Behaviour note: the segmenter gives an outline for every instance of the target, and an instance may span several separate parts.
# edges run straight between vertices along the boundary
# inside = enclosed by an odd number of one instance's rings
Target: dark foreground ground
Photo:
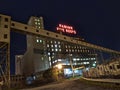
[[[106,89],[98,86],[86,84],[81,82],[79,79],[72,79],[70,80],[66,80],[62,82],[59,82],[53,83],[46,85],[38,87],[26,89],[21,89],[24,90],[114,90],[112,89]]]

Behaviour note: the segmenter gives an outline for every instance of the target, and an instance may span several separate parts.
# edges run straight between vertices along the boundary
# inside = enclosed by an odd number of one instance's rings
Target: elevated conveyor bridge
[[[27,34],[39,36],[47,38],[49,38],[65,42],[72,44],[84,46],[88,48],[104,52],[111,53],[118,55],[120,55],[120,52],[118,51],[117,51],[110,49],[106,48],[96,45],[86,42],[74,39],[74,38],[67,36],[63,35],[53,32],[46,30],[44,30],[40,29],[40,30],[26,24],[21,23],[11,20],[11,17],[9,16],[4,15],[0,14],[0,70],[1,74],[0,74],[4,79],[6,85],[10,86],[10,31],[12,30],[16,32],[22,33],[23,34]]]

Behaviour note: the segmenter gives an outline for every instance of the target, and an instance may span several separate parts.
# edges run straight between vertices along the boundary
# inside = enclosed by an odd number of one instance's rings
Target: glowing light
[[[62,65],[60,64],[58,64],[57,67],[58,69],[62,69]]]
[[[97,65],[94,63],[93,66],[94,67]]]
[[[39,42],[38,38],[36,41]]]
[[[63,61],[60,59],[58,59],[58,61]]]
[[[65,32],[64,33],[76,34],[76,31],[72,28],[74,27],[66,25],[60,24],[59,24],[57,28],[56,27],[57,31]]]

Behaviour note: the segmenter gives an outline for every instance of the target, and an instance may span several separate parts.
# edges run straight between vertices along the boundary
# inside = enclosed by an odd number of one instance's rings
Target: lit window
[[[86,63],[89,64],[89,62]]]
[[[60,42],[57,43],[60,44]]]
[[[56,44],[56,41],[53,42]]]
[[[94,67],[97,65],[94,63],[93,66]]]
[[[74,65],[77,65],[77,63],[74,63]]]
[[[40,25],[40,23],[37,24]]]
[[[68,49],[66,49],[66,52],[68,52]]]
[[[39,42],[38,38],[36,41]]]
[[[49,61],[51,61],[51,57],[49,57]]]
[[[53,47],[53,45],[50,46]]]
[[[49,63],[50,65],[51,67],[51,62]]]
[[[78,61],[81,59],[77,58]]]
[[[53,43],[53,41],[50,42]]]
[[[65,47],[67,48],[67,44]]]
[[[73,61],[76,61],[76,58],[73,58]]]
[[[59,44],[59,49],[61,47]]]
[[[62,65],[66,65],[66,63],[62,63]]]
[[[55,49],[55,51],[58,51],[58,49]]]
[[[37,25],[37,22],[34,23]]]
[[[54,61],[57,62],[57,60]]]
[[[61,49],[58,50],[61,51]]]
[[[93,60],[93,58],[89,58],[92,60]]]
[[[47,44],[47,47],[49,47],[49,44]]]
[[[45,58],[41,57],[42,60]]]
[[[58,59],[58,61],[63,61],[60,59]]]
[[[91,58],[91,60],[95,60],[95,58]]]
[[[83,62],[83,64],[88,64],[85,62]]]
[[[57,47],[57,45],[54,46]]]
[[[90,68],[86,68],[87,72],[89,69]]]
[[[37,21],[37,19],[34,20]]]
[[[71,52],[71,49],[68,50]]]
[[[40,25],[38,28],[40,29]]]
[[[40,43],[42,43],[42,40],[40,40]]]
[[[49,51],[48,54],[49,55],[50,55]]]
[[[54,49],[51,50],[54,51]]]

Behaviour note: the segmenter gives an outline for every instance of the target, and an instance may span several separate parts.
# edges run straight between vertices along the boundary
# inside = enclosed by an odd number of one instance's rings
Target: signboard
[[[72,28],[74,27],[66,25],[60,24],[59,24],[56,29],[58,30],[56,31],[64,32],[65,33],[76,34],[76,31]]]

